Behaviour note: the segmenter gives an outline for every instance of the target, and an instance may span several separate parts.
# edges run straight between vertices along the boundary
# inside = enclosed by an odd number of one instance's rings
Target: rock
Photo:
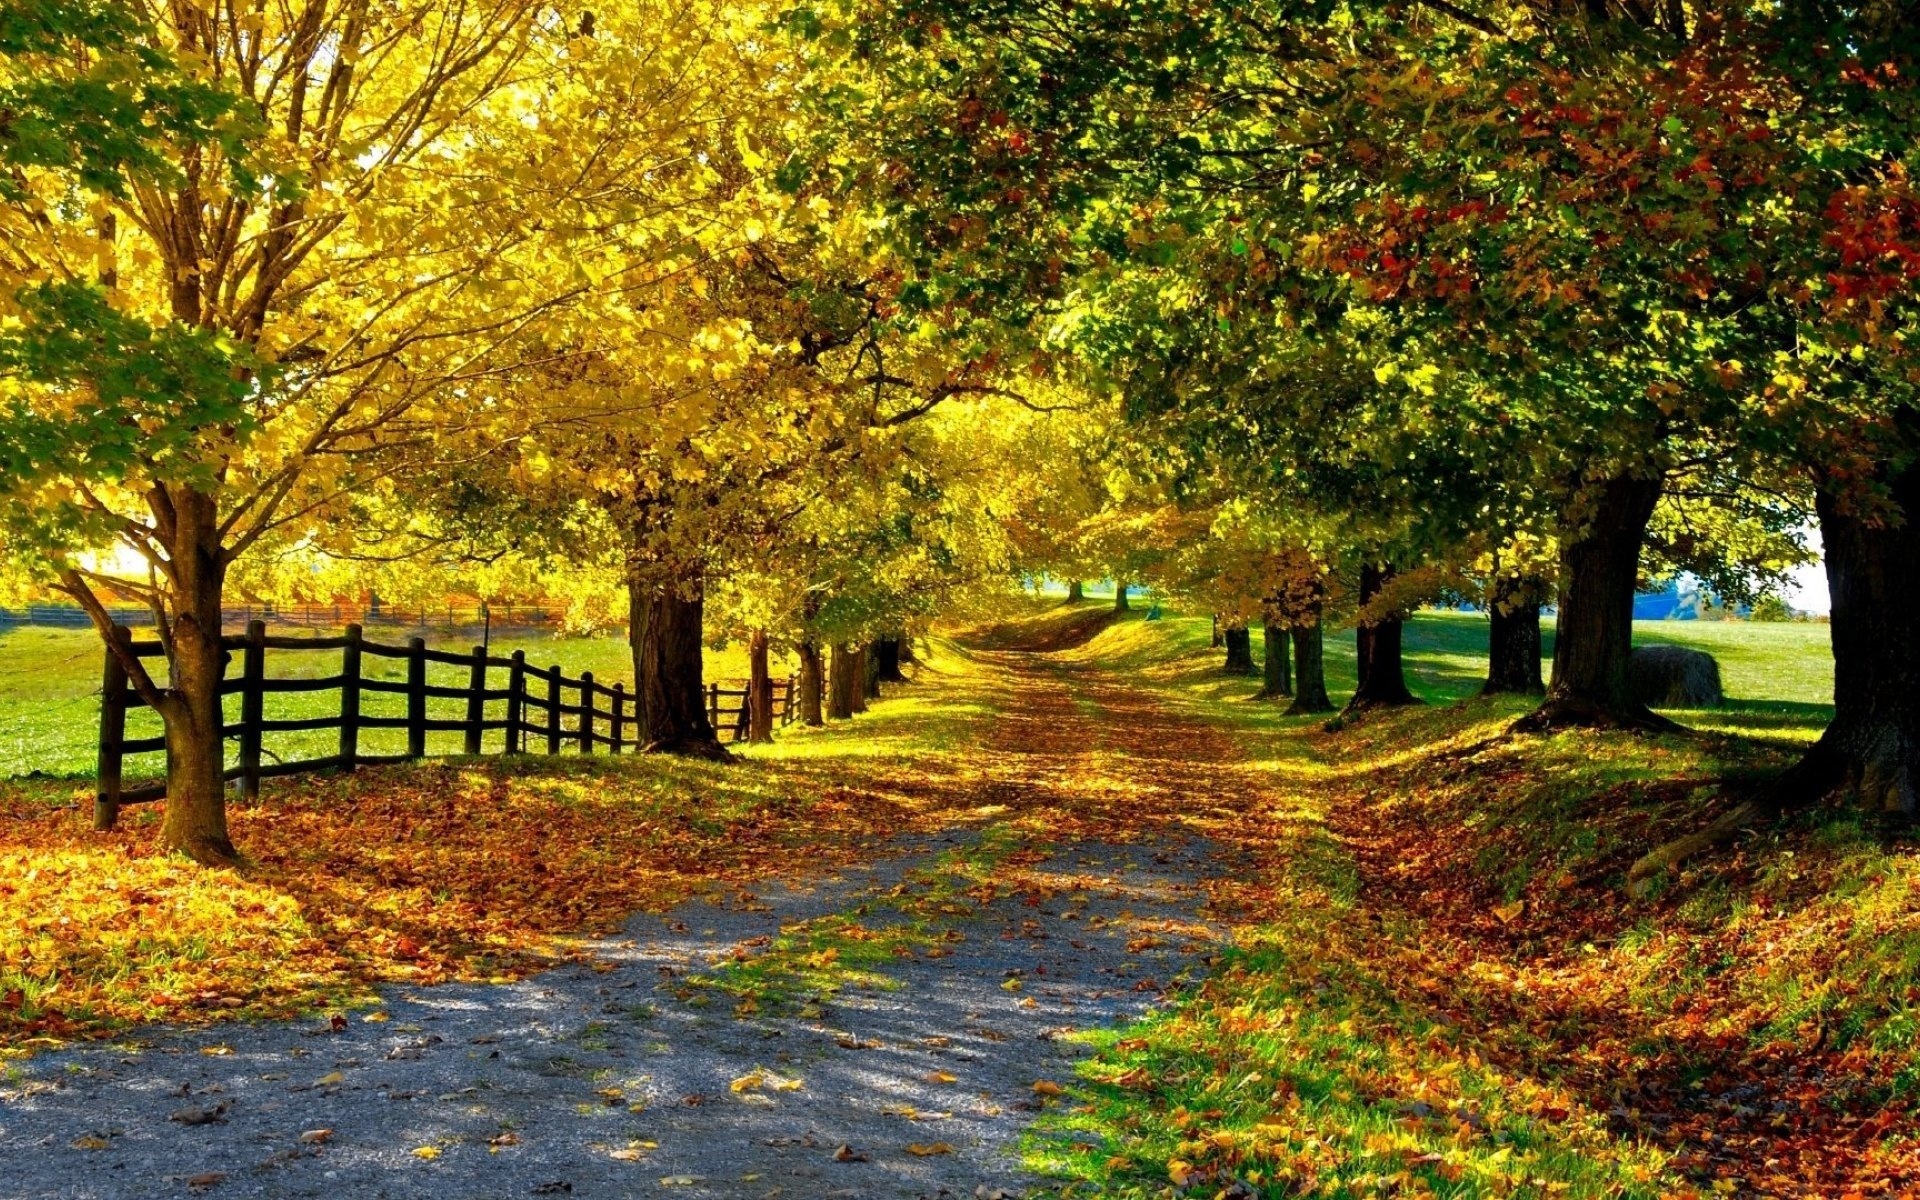
[[[1717,661],[1710,654],[1689,648],[1669,645],[1652,645],[1633,648],[1629,667],[1632,690],[1638,702],[1657,708],[1707,708],[1720,706],[1724,700]]]

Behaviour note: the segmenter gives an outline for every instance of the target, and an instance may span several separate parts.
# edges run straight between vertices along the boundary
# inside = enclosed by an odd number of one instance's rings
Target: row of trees
[[[1632,598],[1645,577],[1690,569],[1728,595],[1752,594],[1805,554],[1798,531],[1817,520],[1832,591],[1837,713],[1824,738],[1759,807],[1803,803],[1846,783],[1878,809],[1920,810],[1920,644],[1912,600],[1920,569],[1920,418],[1909,342],[1920,271],[1915,53],[1906,6],[1640,4],[1627,0],[1191,5],[1149,0],[1091,6],[1060,0],[827,0],[802,15],[816,70],[861,81],[810,98],[860,139],[857,151],[813,160],[842,185],[879,196],[914,275],[902,291],[963,340],[994,319],[1032,361],[1074,373],[1125,407],[1129,445],[1174,510],[1243,545],[1250,557],[1192,568],[1219,588],[1213,608],[1308,626],[1342,578],[1361,633],[1358,705],[1405,703],[1397,627],[1410,602],[1450,592],[1475,596],[1494,612],[1492,685],[1532,691],[1542,602],[1559,610],[1552,676],[1527,731],[1582,725],[1666,729],[1628,688]]]
[[[985,348],[944,346],[898,317],[899,268],[870,228],[871,210],[795,172],[800,77],[769,6],[639,1],[585,12],[528,0],[186,4],[156,9],[109,0],[9,0],[0,59],[0,551],[17,586],[64,590],[108,633],[107,601],[145,603],[166,649],[164,674],[107,642],[168,735],[166,843],[208,863],[232,861],[222,787],[220,610],[230,591],[290,599],[348,576],[532,576],[624,593],[645,737],[655,751],[722,755],[702,705],[701,645],[708,632],[748,639],[761,675],[769,652],[791,647],[802,661],[802,699],[820,696],[822,651],[898,644],[957,586],[1007,571],[990,440],[971,436],[985,402],[1024,412]]]
[[[1539,609],[1559,607],[1553,675],[1526,727],[1665,727],[1627,688],[1632,596],[1643,577],[1690,570],[1730,597],[1756,592],[1807,555],[1799,531],[1818,520],[1834,597],[1836,720],[1772,805],[1852,784],[1878,807],[1915,809],[1920,647],[1912,621],[1920,428],[1907,335],[1920,273],[1913,59],[1898,7],[1644,5],[1630,0],[1184,5],[1158,0],[831,0],[794,4],[654,3],[573,12],[536,0],[191,4],[150,11],[109,0],[12,0],[0,47],[0,546],[15,574],[71,593],[105,626],[107,597],[150,605],[168,654],[166,678],[123,664],[169,732],[168,842],[208,862],[232,858],[219,785],[219,606],[229,588],[295,594],[335,569],[542,574],[622,596],[648,737],[658,751],[718,754],[699,701],[703,637],[795,650],[814,679],[823,649],[909,635],[961,588],[1023,570],[1155,584],[1291,647],[1302,709],[1325,708],[1319,630],[1349,619],[1359,628],[1358,708],[1407,702],[1398,629],[1412,605],[1439,596],[1473,598],[1493,614],[1489,687],[1539,691]]]

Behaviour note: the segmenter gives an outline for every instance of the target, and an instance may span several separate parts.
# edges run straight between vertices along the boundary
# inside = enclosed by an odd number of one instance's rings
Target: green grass
[[[1704,650],[1719,659],[1727,704],[1715,710],[1677,710],[1670,714],[1686,725],[1700,730],[1812,740],[1831,717],[1832,661],[1827,625],[1807,622],[1784,623],[1644,621],[1635,623],[1635,643],[1669,643]],[[1451,703],[1478,694],[1486,673],[1487,619],[1479,613],[1427,610],[1414,614],[1406,624],[1403,643],[1409,686],[1416,696],[1433,704]],[[1138,610],[1099,642],[1102,664],[1122,670],[1149,671],[1167,683],[1192,684],[1219,677],[1219,699],[1258,683],[1218,676],[1218,662],[1193,656],[1207,645],[1211,625],[1206,618],[1169,614],[1160,621],[1146,622]],[[1344,628],[1326,634],[1325,665],[1329,693],[1338,705],[1355,685],[1354,631]],[[1550,676],[1554,633],[1551,617],[1543,625],[1543,676]],[[1256,663],[1263,657],[1262,638],[1253,638]]]
[[[92,630],[22,627],[0,633],[0,779],[35,775],[79,779],[94,773],[103,657],[102,642]],[[623,638],[558,638],[536,632],[497,635],[489,644],[492,656],[505,658],[522,649],[530,665],[544,669],[557,664],[571,678],[589,670],[602,683],[632,683],[630,652]],[[312,678],[339,673],[339,651],[268,651],[267,671],[270,678]],[[338,748],[336,731],[268,734],[264,746],[267,762],[329,756]],[[264,714],[270,719],[295,719],[338,714],[338,691],[268,695]],[[748,673],[744,646],[707,651],[708,680],[736,681]],[[404,730],[362,730],[359,748],[368,755],[404,752]],[[401,683],[407,674],[405,661],[364,655],[364,677]],[[404,717],[404,696],[366,693],[362,698],[363,716]],[[469,669],[430,663],[427,677],[430,685],[466,686]],[[148,710],[130,712],[127,732],[130,739],[159,735],[161,722]],[[128,759],[129,780],[158,776],[163,756],[155,753]],[[427,707],[430,719],[460,719],[466,714],[463,701],[432,699]],[[463,745],[459,733],[430,733],[429,754],[457,753]],[[471,650],[470,636],[443,634],[426,638],[430,647],[457,652]],[[406,631],[376,632],[369,640],[394,645],[405,644]],[[488,720],[504,718],[504,700],[488,704]],[[487,686],[504,687],[506,668],[494,668]],[[483,744],[489,752],[499,749],[503,734],[492,731]],[[228,697],[228,721],[239,719],[239,697]],[[160,679],[164,681],[164,660],[150,659]],[[789,663],[774,663],[775,677],[788,673]]]

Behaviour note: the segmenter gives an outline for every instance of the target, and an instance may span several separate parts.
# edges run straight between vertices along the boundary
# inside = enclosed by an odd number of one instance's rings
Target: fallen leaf
[[[671,1187],[682,1186],[692,1186],[698,1182],[697,1177],[686,1175],[672,1175],[663,1177],[659,1181],[661,1186]]]
[[[327,1074],[316,1080],[316,1086],[330,1086],[339,1084],[344,1081],[344,1074],[338,1070]]]
[[[1049,1080],[1038,1080],[1032,1086],[1032,1092],[1042,1096],[1053,1097],[1062,1095],[1064,1091],[1061,1085]]]
[[[224,1045],[214,1045],[201,1048],[200,1053],[207,1056],[219,1057],[232,1055],[234,1052],[230,1046]]]
[[[1510,904],[1496,907],[1492,910],[1494,914],[1503,923],[1510,924],[1520,916],[1524,909],[1525,900],[1516,900]]]
[[[952,1154],[955,1148],[949,1143],[943,1142],[907,1144],[906,1149],[912,1155],[923,1157]]]
[[[108,1138],[95,1134],[87,1134],[73,1140],[71,1144],[73,1148],[84,1150],[103,1150],[108,1148],[110,1144]]]
[[[187,1186],[192,1191],[198,1192],[210,1189],[225,1181],[228,1176],[223,1172],[206,1172],[192,1177],[187,1180]]]
[[[866,1162],[871,1161],[867,1155],[854,1149],[849,1144],[842,1144],[835,1150],[833,1157],[835,1161],[846,1163],[857,1162]]]
[[[935,1070],[926,1076],[928,1082],[939,1084],[952,1084],[958,1082],[957,1076],[942,1070]]]
[[[314,1145],[324,1144],[331,1140],[334,1131],[329,1128],[323,1128],[306,1131],[300,1134],[298,1138],[299,1143]]]
[[[441,1156],[441,1150],[432,1146],[422,1146],[411,1151],[412,1155],[426,1161],[432,1161]]]

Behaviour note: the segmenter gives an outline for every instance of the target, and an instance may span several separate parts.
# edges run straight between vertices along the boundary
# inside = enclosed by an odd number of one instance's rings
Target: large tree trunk
[[[702,656],[704,596],[702,579],[697,569],[680,578],[662,578],[649,570],[636,570],[629,574],[630,634],[638,712],[644,752],[723,760],[731,757],[719,741],[707,715]]]
[[[873,645],[876,652],[876,680],[888,682],[908,682],[901,669],[901,655],[902,637],[881,638]]]
[[[1635,863],[1629,874],[1630,887],[1639,891],[1651,876],[1750,827],[1811,804],[1838,789],[1851,789],[1866,807],[1907,819],[1920,815],[1920,626],[1913,605],[1920,594],[1920,459],[1897,471],[1883,470],[1882,478],[1900,512],[1892,521],[1865,518],[1824,486],[1815,493],[1831,602],[1830,635],[1834,659],[1834,719],[1801,760],[1752,799],[1733,808],[1699,832],[1661,846]]]
[[[1116,582],[1113,609],[1116,613],[1129,611],[1128,591],[1129,585],[1124,582]]]
[[[1319,615],[1315,613],[1310,623],[1296,623],[1291,630],[1295,662],[1296,685],[1294,701],[1287,711],[1287,715],[1315,714],[1333,711],[1333,706],[1327,692],[1324,673],[1324,634]]]
[[[1225,652],[1224,672],[1231,675],[1252,675],[1256,669],[1252,656],[1250,631],[1243,622],[1227,627],[1224,633]]]
[[[1582,499],[1587,514],[1581,526],[1562,531],[1560,597],[1551,685],[1541,706],[1515,725],[1516,731],[1541,732],[1573,725],[1670,731],[1679,727],[1634,700],[1629,677],[1633,604],[1637,584],[1639,560],[1648,524],[1662,491],[1662,479],[1621,474],[1595,485]]]
[[[1085,598],[1082,580],[1077,579],[1069,582],[1067,603],[1073,604],[1082,602]]]
[[[749,652],[750,674],[748,689],[749,722],[747,739],[751,745],[769,743],[773,740],[774,717],[773,708],[773,686],[769,666],[769,639],[765,630],[754,630],[749,636]]]
[[[238,859],[228,831],[224,785],[224,717],[220,691],[226,670],[221,625],[226,566],[213,499],[182,487],[173,493],[174,529],[168,548],[174,571],[175,605],[170,624],[169,679],[161,711],[167,743],[167,795],[161,837],[164,845],[206,865],[227,865]]]
[[[828,716],[833,719],[849,719],[854,715],[856,695],[858,691],[855,674],[856,666],[855,655],[848,645],[844,642],[832,644],[831,653],[828,711]]]
[[[817,644],[810,639],[800,644],[797,651],[800,663],[798,686],[799,720],[805,725],[815,727],[825,724],[822,713],[823,685],[821,656]]]
[[[1418,703],[1405,682],[1402,646],[1404,621],[1397,611],[1356,627],[1358,683],[1345,711],[1354,712],[1374,707],[1397,706]],[[1393,577],[1393,568],[1368,565],[1361,566],[1359,600],[1362,607],[1377,599]]]
[[[1544,583],[1534,577],[1497,573],[1492,581],[1488,605],[1490,625],[1488,678],[1482,690],[1483,694],[1544,694],[1540,614]]]
[[[1224,642],[1224,635],[1223,624],[1217,612],[1211,616],[1209,648],[1220,648]]]
[[[872,658],[866,643],[850,648],[850,685],[852,689],[852,713],[859,714],[867,711],[869,692],[873,685],[869,665]]]
[[[1292,696],[1289,647],[1290,638],[1288,629],[1267,620],[1263,625],[1263,686],[1258,698],[1271,699]]]

